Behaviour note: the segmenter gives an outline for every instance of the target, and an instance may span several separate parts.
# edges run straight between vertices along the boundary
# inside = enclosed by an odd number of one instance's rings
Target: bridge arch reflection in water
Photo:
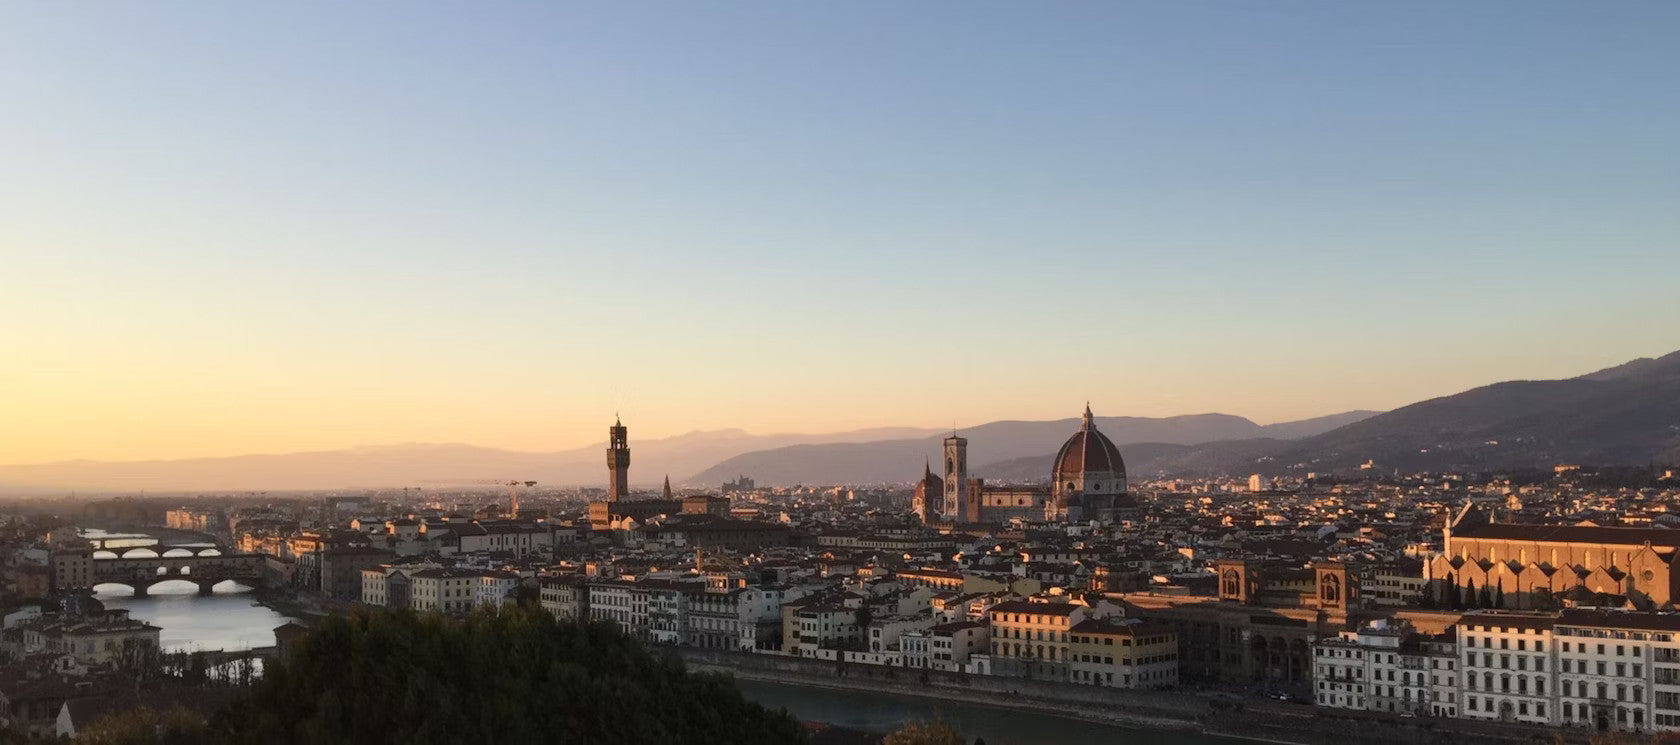
[[[199,595],[197,584],[178,580],[156,583],[149,595],[136,597],[126,584],[105,584],[94,586],[95,596],[108,608],[129,610],[131,617],[161,627],[160,641],[163,648],[170,651],[233,650],[270,647],[275,644],[274,629],[293,619],[258,603],[249,585],[232,581],[215,584],[212,595]]]

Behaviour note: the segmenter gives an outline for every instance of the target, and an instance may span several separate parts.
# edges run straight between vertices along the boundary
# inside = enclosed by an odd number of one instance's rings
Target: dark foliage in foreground
[[[381,612],[324,621],[290,660],[270,667],[248,698],[221,711],[209,725],[216,741],[257,745],[310,745],[402,743],[412,745],[467,743],[565,745],[725,743],[778,745],[805,741],[795,720],[746,701],[726,677],[687,673],[679,662],[656,658],[611,625],[558,623],[540,609],[508,607],[499,614],[479,613],[462,622],[404,612]]]

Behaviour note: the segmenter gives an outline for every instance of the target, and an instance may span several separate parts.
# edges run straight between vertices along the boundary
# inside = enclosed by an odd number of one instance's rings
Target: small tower
[[[940,513],[944,520],[960,521],[963,506],[967,503],[968,489],[966,454],[967,440],[959,436],[953,431],[952,436],[944,439],[945,473],[943,484],[944,490]]]
[[[936,521],[939,517],[937,510],[943,495],[944,483],[942,479],[931,471],[931,461],[924,461],[924,475],[915,487],[912,498],[912,510],[920,521],[925,524],[932,518]]]
[[[662,496],[663,500],[670,500],[673,498],[671,485],[668,474],[664,477]]]
[[[615,502],[628,496],[627,480],[630,463],[630,450],[627,444],[627,429],[616,416],[615,424],[609,428],[609,446],[606,452],[609,471],[609,483],[606,501]]]

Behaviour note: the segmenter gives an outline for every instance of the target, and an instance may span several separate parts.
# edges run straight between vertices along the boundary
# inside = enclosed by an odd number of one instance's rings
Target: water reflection
[[[257,603],[249,593],[251,588],[230,580],[217,584],[212,595],[199,595],[197,584],[183,580],[170,580],[151,586],[148,597],[135,598],[132,589],[124,585],[104,584],[94,587],[95,595],[108,608],[128,609],[132,617],[160,627],[160,642],[165,650],[229,650],[274,646],[273,629],[293,619]]]

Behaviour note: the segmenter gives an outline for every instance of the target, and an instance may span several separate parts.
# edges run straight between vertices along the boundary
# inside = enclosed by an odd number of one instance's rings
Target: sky
[[[0,463],[193,457],[411,442],[462,442],[530,451],[597,442],[617,411],[639,438],[734,426],[763,434],[1071,417],[1089,400],[1099,415],[1161,416],[1217,411],[1268,422],[1400,405],[1504,379],[1563,377],[1680,348],[1680,44],[1680,3],[1478,2],[638,2],[76,3],[18,0],[0,4]]]

